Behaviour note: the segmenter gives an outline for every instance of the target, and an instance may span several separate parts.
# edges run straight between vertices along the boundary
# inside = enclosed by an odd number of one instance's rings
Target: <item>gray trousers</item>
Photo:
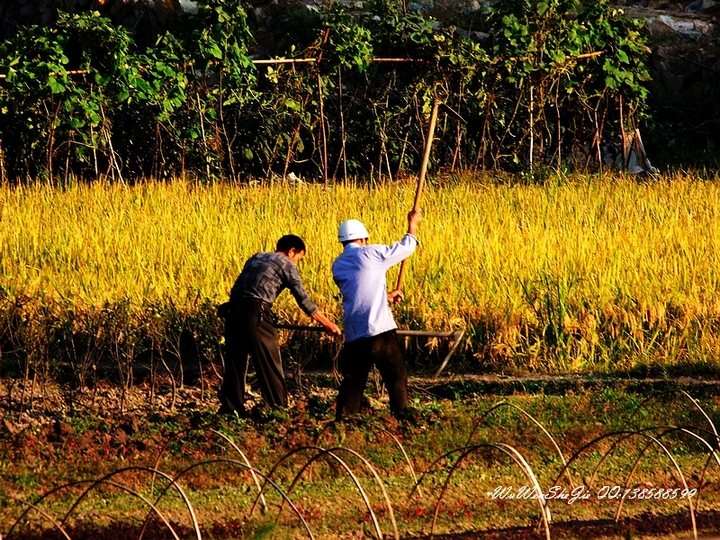
[[[252,359],[261,393],[267,405],[271,407],[286,407],[288,399],[278,339],[277,330],[273,324],[269,304],[255,300],[245,299],[231,302],[230,309],[225,321],[225,371],[219,396],[222,410],[226,412],[238,411],[243,414],[245,397],[245,380],[248,364],[248,355]]]

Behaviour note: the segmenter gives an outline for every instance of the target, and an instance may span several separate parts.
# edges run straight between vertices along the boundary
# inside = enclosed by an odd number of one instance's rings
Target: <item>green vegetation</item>
[[[53,183],[73,178],[126,180],[146,176],[263,177],[293,173],[325,180],[349,176],[392,177],[418,167],[423,148],[426,118],[437,95],[464,117],[464,124],[444,114],[435,136],[439,139],[434,168],[475,168],[532,169],[539,166],[598,168],[601,143],[619,144],[643,115],[647,93],[642,84],[648,76],[644,63],[648,51],[638,23],[631,22],[607,0],[497,1],[490,10],[456,14],[442,25],[425,14],[402,11],[400,4],[381,0],[367,2],[367,12],[353,13],[334,2],[317,14],[303,7],[288,7],[284,16],[290,37],[285,56],[302,62],[254,65],[247,52],[252,39],[242,4],[225,0],[199,0],[197,13],[178,13],[179,20],[146,45],[127,29],[95,12],[59,13],[49,26],[21,28],[0,45],[0,181],[38,178]]]

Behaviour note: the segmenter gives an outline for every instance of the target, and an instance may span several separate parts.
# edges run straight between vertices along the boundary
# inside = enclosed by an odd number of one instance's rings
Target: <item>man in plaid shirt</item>
[[[226,362],[223,381],[219,395],[221,403],[219,413],[244,415],[245,383],[248,355],[252,358],[263,398],[269,407],[287,407],[288,400],[277,333],[271,308],[278,295],[286,288],[292,293],[299,307],[309,316],[324,326],[327,332],[341,336],[341,330],[319,310],[303,287],[297,267],[306,254],[306,248],[302,239],[294,235],[286,235],[278,240],[275,252],[260,252],[248,260],[231,290],[229,305],[224,305]]]

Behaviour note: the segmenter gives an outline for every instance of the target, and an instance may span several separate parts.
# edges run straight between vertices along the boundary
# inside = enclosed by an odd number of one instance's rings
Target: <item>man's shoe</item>
[[[240,418],[248,418],[249,416],[248,412],[244,408],[240,409],[234,409],[229,407],[223,404],[217,412],[217,414],[222,415],[232,415],[236,416]]]
[[[218,409],[217,414],[224,415],[226,415],[233,414],[234,410],[224,404]]]
[[[415,426],[419,425],[421,420],[422,416],[421,412],[417,409],[413,407],[407,407],[399,412],[395,414],[398,421],[406,423],[410,425]]]

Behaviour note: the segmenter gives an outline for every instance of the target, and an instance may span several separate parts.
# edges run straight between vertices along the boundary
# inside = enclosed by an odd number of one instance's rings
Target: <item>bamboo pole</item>
[[[418,211],[420,208],[419,204],[422,192],[424,186],[428,163],[434,136],[438,113],[441,101],[436,97],[433,104],[426,142],[417,185],[413,207],[413,211]],[[406,258],[401,264],[395,289],[401,291],[406,265]]]
[[[273,59],[252,59],[251,62],[256,65],[294,64],[305,63],[314,63],[322,61],[322,59],[312,58],[277,58]],[[385,62],[390,63],[426,63],[426,59],[406,58],[374,58],[369,61],[381,63]],[[605,51],[598,51],[596,52],[586,53],[575,56],[568,57],[569,60],[576,60],[592,58],[602,55]],[[48,75],[85,75],[90,73],[90,70],[70,70],[63,72],[52,72]],[[6,78],[7,74],[0,74],[0,79]],[[510,60],[516,60],[514,57]]]
[[[324,184],[328,186],[328,165],[327,142],[326,126],[325,119],[322,78],[319,67],[317,70],[318,91],[320,131],[321,135],[322,147],[320,151],[320,160],[322,164]],[[317,59],[318,63],[322,60],[324,50],[323,48],[329,39],[330,29],[328,28],[325,32]]]
[[[622,166],[623,170],[627,170],[628,166],[629,152],[627,136],[624,124],[623,111],[623,98],[621,93],[618,97],[619,111],[619,120],[621,132],[622,142]]]
[[[255,59],[251,62],[256,65],[292,64],[299,63],[312,63],[321,62],[323,59],[313,58],[278,58],[274,59]],[[423,59],[407,58],[372,58],[370,62],[387,63],[424,63],[427,61]]]

